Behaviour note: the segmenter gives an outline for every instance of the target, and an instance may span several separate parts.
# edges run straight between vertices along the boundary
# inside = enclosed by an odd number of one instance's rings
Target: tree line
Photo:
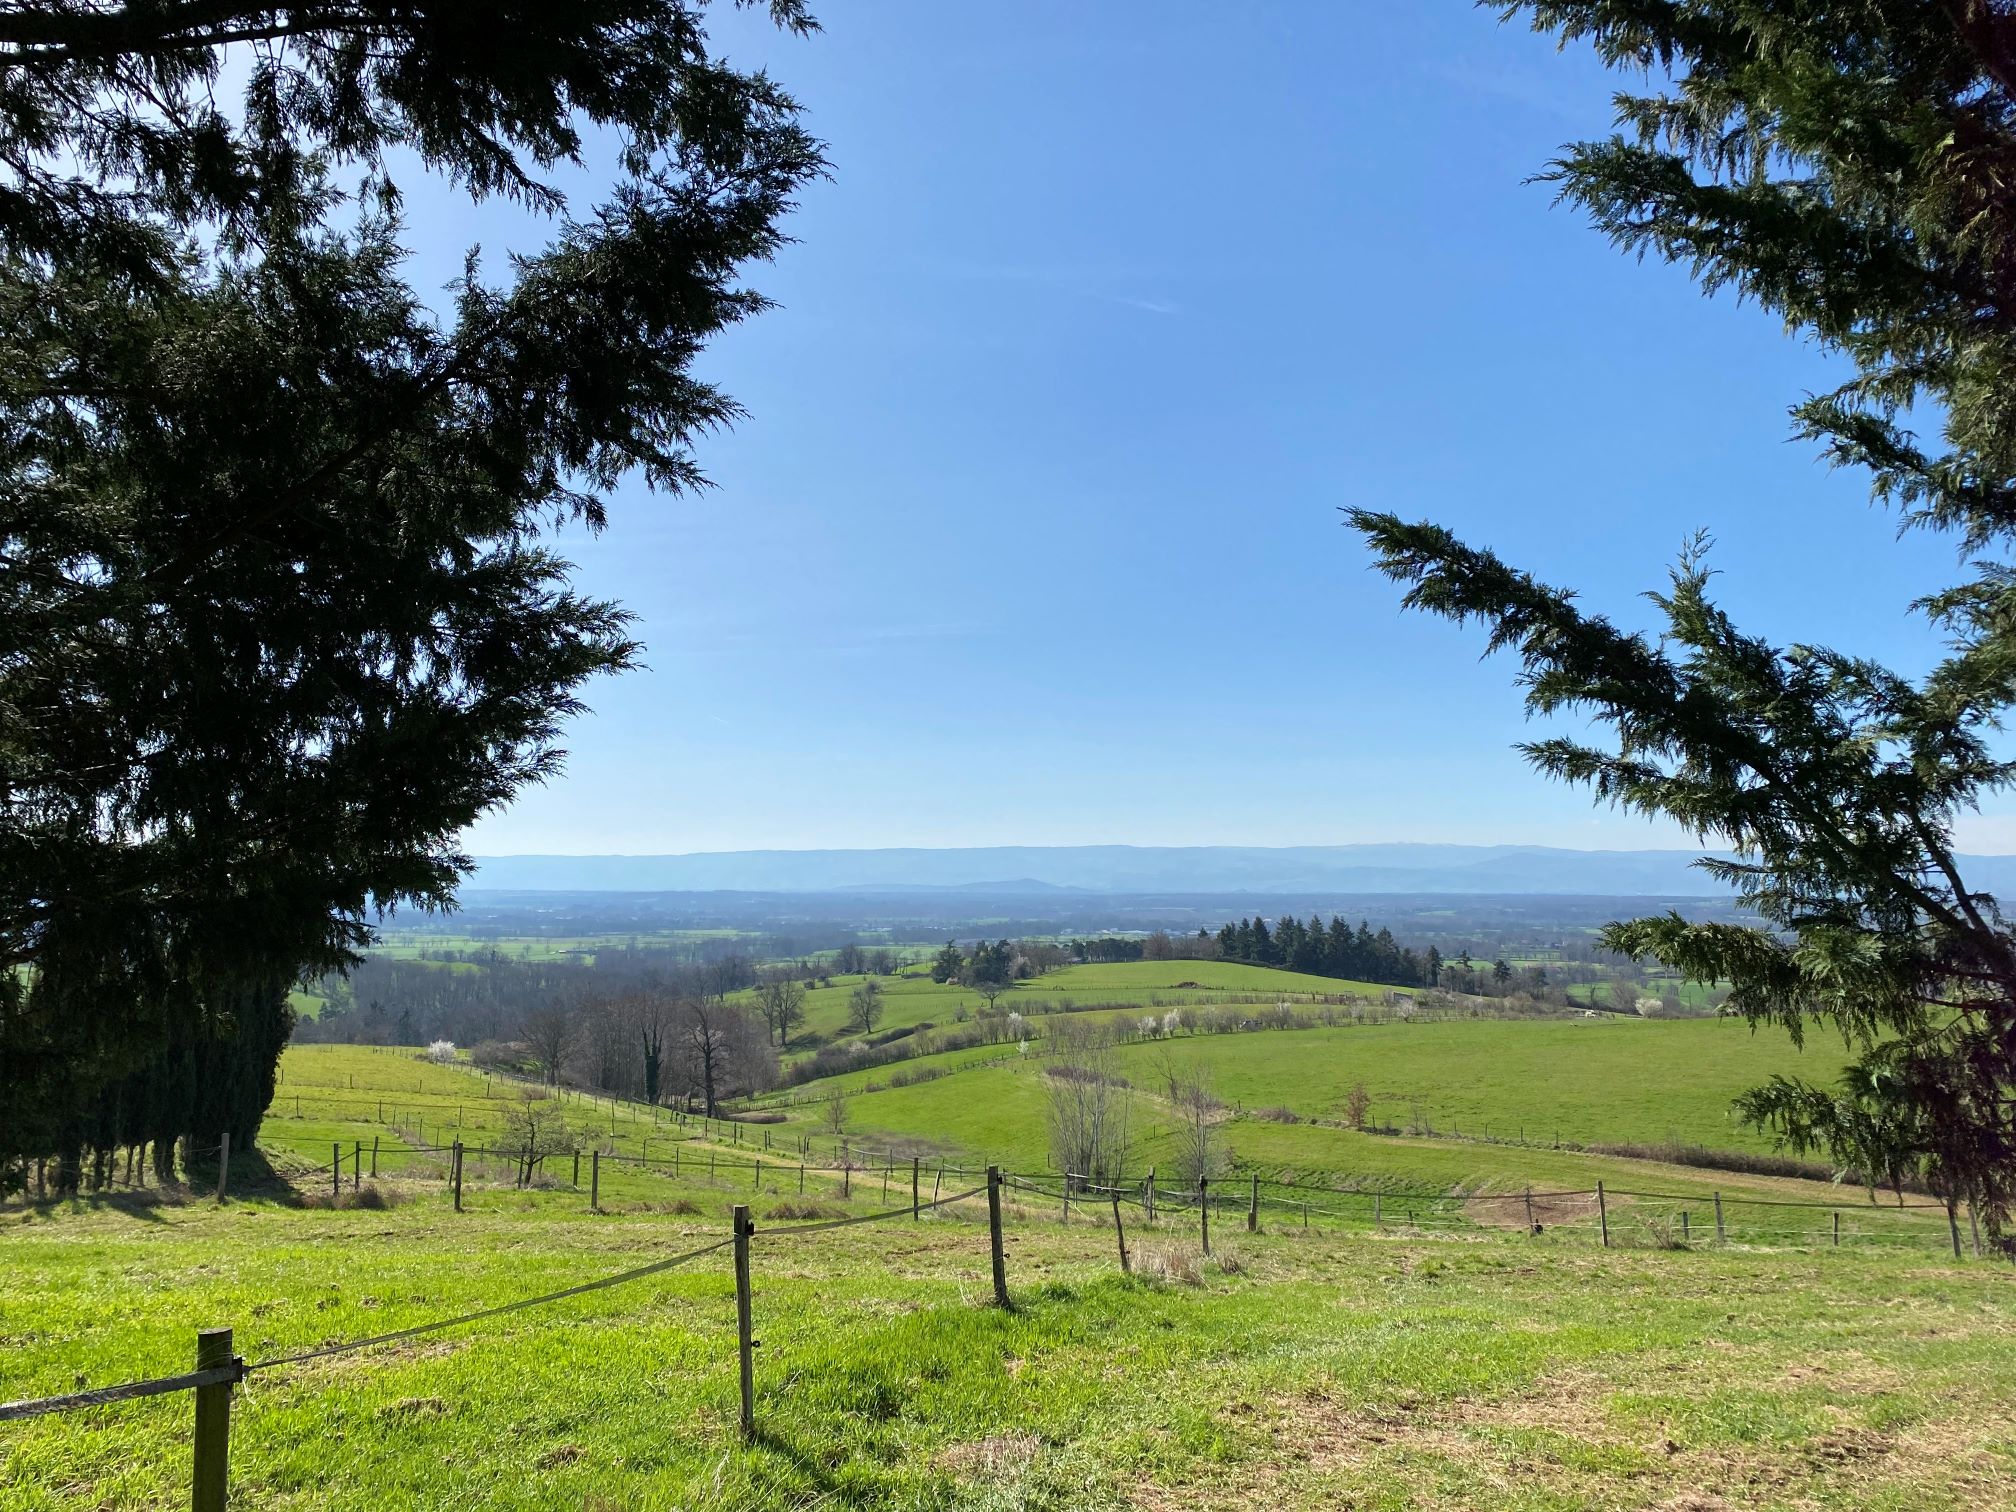
[[[1277,920],[1271,929],[1264,918],[1243,919],[1223,926],[1215,937],[1222,959],[1283,967],[1301,973],[1389,985],[1432,987],[1440,984],[1443,957],[1434,945],[1422,954],[1398,944],[1387,927],[1374,932],[1366,920],[1353,929],[1340,915],[1326,923],[1315,914],[1305,923],[1288,914]]]

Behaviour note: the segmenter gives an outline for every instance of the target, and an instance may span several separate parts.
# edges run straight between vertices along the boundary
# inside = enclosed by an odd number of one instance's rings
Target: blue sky
[[[1619,255],[1528,177],[1566,140],[1607,130],[1612,76],[1463,2],[971,6],[882,1],[822,9],[823,33],[796,41],[732,12],[716,28],[731,57],[764,61],[801,96],[835,166],[790,224],[799,243],[751,278],[781,306],[715,346],[704,366],[751,414],[700,451],[716,489],[684,499],[624,490],[602,537],[568,542],[584,585],[637,611],[650,668],[588,689],[593,711],[568,732],[569,776],[476,826],[466,841],[477,854],[1014,843],[1275,844],[1407,840],[1629,847],[1685,842],[1538,779],[1507,746],[1529,733],[1507,663],[1480,663],[1477,635],[1402,613],[1336,510],[1359,503],[1437,519],[1633,623],[1687,533],[1713,531],[1723,597],[1748,627],[1923,665],[1936,648],[1904,606],[1954,571],[1951,544],[1897,536],[1857,475],[1829,473],[1789,432],[1784,408],[1831,372],[1766,314]],[[419,275],[443,280],[467,243],[533,245],[540,228],[409,184]],[[1987,819],[1962,834],[1972,848],[2003,849],[2003,822]]]

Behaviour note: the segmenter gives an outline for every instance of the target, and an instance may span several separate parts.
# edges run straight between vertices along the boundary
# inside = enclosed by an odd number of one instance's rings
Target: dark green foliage
[[[699,8],[682,0],[387,6],[368,3],[277,12],[225,4],[125,10],[35,5],[0,17],[0,357],[0,1098],[0,1157],[138,1142],[252,1136],[267,1100],[293,982],[352,962],[379,909],[451,904],[465,826],[559,767],[558,734],[588,678],[630,665],[637,651],[620,608],[577,595],[541,531],[570,519],[600,526],[604,492],[633,470],[664,490],[698,484],[690,438],[735,416],[734,404],[690,373],[707,337],[763,308],[736,270],[776,249],[791,196],[821,162],[782,91],[708,57]],[[558,221],[548,247],[492,275],[472,260],[445,316],[424,308],[404,281],[397,201],[379,154],[400,145],[471,190],[560,206],[533,174],[573,155],[588,124],[624,137],[621,176],[604,203]],[[241,109],[228,115],[209,102],[225,38],[247,38],[253,64]]]
[[[1256,918],[1222,926],[1216,937],[1223,959],[1278,966],[1308,974],[1402,986],[1432,985],[1439,970],[1439,954],[1432,949],[1426,958],[1398,944],[1387,927],[1374,934],[1363,920],[1355,933],[1342,918],[1333,918],[1327,926],[1313,914],[1306,924],[1289,915],[1279,919],[1271,932],[1264,919]]]
[[[1853,379],[1793,409],[1798,427],[1836,462],[1864,467],[1907,525],[1953,531],[1976,558],[1969,577],[1921,606],[1953,637],[1947,660],[1916,683],[1852,655],[1746,637],[1710,599],[1700,545],[1687,552],[1663,595],[1659,638],[1627,632],[1441,528],[1358,510],[1353,517],[1412,606],[1489,626],[1492,647],[1517,654],[1532,711],[1591,716],[1614,733],[1608,748],[1555,738],[1524,747],[1539,768],[1633,811],[1666,816],[1739,853],[1736,862],[1704,862],[1757,909],[1760,929],[1656,917],[1611,927],[1605,944],[1731,986],[1731,1007],[1799,1036],[1814,1021],[1838,1026],[1865,1058],[1839,1093],[1780,1081],[1747,1099],[1748,1115],[1865,1171],[1913,1167],[1950,1200],[1972,1200],[2002,1233],[2016,1194],[2016,947],[1993,899],[1969,887],[1954,862],[1951,820],[2011,778],[1991,734],[2016,692],[2016,577],[2005,560],[2016,512],[2016,16],[1987,0],[1676,0],[1512,5],[1540,28],[1591,41],[1609,63],[1667,76],[1663,93],[1619,97],[1620,136],[1570,148],[1549,175],[1620,246],[1688,266],[1707,288],[1734,286],[1849,360]],[[1905,428],[1906,412],[1937,417],[1942,439],[1932,446]]]

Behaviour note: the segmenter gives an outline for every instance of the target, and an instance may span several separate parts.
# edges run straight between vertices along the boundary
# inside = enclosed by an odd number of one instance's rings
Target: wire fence
[[[1956,1211],[1923,1201],[1874,1211],[1788,1199],[1608,1188],[1439,1193],[1342,1182],[1310,1183],[1256,1173],[1159,1185],[1155,1171],[1104,1180],[1070,1172],[1008,1172],[986,1166],[982,1183],[945,1194],[978,1169],[898,1152],[849,1149],[830,1165],[812,1161],[806,1145],[795,1160],[735,1155],[679,1139],[661,1159],[588,1151],[588,1206],[600,1208],[601,1165],[678,1181],[748,1181],[754,1190],[815,1177],[848,1199],[857,1180],[881,1178],[882,1210],[808,1220],[759,1231],[747,1204],[734,1205],[730,1235],[670,1256],[542,1293],[386,1332],[247,1362],[233,1352],[230,1328],[200,1331],[193,1371],[0,1405],[0,1424],[188,1391],[196,1395],[192,1448],[195,1512],[221,1512],[228,1488],[230,1402],[234,1386],[255,1373],[366,1351],[639,1282],[732,1248],[735,1255],[742,1431],[754,1433],[751,1241],[791,1239],[933,1213],[986,1196],[995,1304],[1009,1306],[1003,1233],[1005,1192],[1020,1197],[1017,1218],[1041,1217],[1054,1203],[1058,1222],[1110,1226],[1123,1270],[1132,1268],[1126,1228],[1164,1234],[1194,1229],[1206,1256],[1228,1226],[1275,1232],[1363,1230],[1428,1235],[1522,1229],[1533,1235],[1587,1236],[1604,1246],[1680,1248],[1703,1244],[1926,1244],[1929,1213],[1943,1214],[1955,1256],[1962,1252]],[[393,1150],[374,1141],[368,1156],[371,1177],[402,1163],[408,1177],[448,1183],[460,1212],[468,1157],[509,1164],[520,1175],[554,1153],[506,1146],[405,1143]],[[362,1190],[367,1148],[332,1140],[326,1162],[266,1144],[268,1156],[281,1153],[294,1181],[331,1183],[332,1196]],[[225,1198],[231,1169],[229,1140],[193,1154],[218,1159],[218,1201]],[[571,1184],[581,1186],[580,1151],[571,1151]],[[1742,1223],[1753,1209],[1769,1222]]]
[[[194,1371],[53,1396],[0,1403],[0,1424],[80,1411],[145,1398],[193,1391],[196,1405],[191,1438],[193,1512],[224,1512],[229,1495],[230,1417],[233,1388],[257,1373],[359,1353],[638,1282],[733,1248],[736,1292],[741,1431],[746,1440],[755,1434],[753,1304],[751,1245],[760,1234],[747,1205],[734,1207],[729,1236],[655,1261],[551,1291],[386,1332],[248,1362],[234,1351],[232,1328],[199,1330]],[[987,1184],[897,1209],[759,1231],[765,1240],[787,1240],[905,1217],[917,1222],[927,1214],[987,1195],[995,1305],[1008,1308],[1000,1173],[990,1171]]]

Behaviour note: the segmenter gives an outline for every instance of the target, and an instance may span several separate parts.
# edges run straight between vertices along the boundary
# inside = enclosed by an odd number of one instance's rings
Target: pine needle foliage
[[[1567,148],[1542,176],[1622,249],[1687,268],[1706,290],[1733,289],[1849,361],[1851,379],[1792,408],[1796,429],[1838,465],[1862,469],[1905,528],[1949,533],[1971,559],[1958,582],[1916,606],[1949,634],[1949,654],[1916,681],[1857,656],[1811,645],[1776,646],[1741,631],[1711,598],[1704,537],[1684,552],[1656,606],[1657,638],[1626,630],[1443,528],[1362,509],[1349,514],[1411,606],[1488,628],[1490,649],[1515,655],[1531,712],[1580,714],[1609,729],[1608,743],[1546,738],[1522,747],[1537,768],[1629,811],[1670,818],[1737,857],[1702,864],[1755,907],[1759,927],[1691,923],[1675,914],[1611,925],[1606,944],[1731,986],[1730,1005],[1756,1024],[1836,1026],[1859,1049],[1860,1063],[1837,1089],[1780,1079],[1746,1097],[1743,1111],[1801,1148],[1827,1148],[1844,1166],[1924,1176],[1951,1203],[1974,1201],[1993,1232],[2006,1237],[2016,1189],[2016,942],[1993,897],[1968,885],[1954,856],[1952,822],[2012,778],[1996,734],[2016,687],[2016,329],[2016,13],[1992,0],[1538,0],[1498,8],[1647,82],[1616,97],[1617,133]]]
[[[151,1142],[164,1175],[176,1140],[250,1139],[269,1098],[293,982],[350,963],[386,907],[446,907],[469,864],[456,839],[471,821],[559,769],[559,736],[588,679],[633,665],[639,649],[621,607],[579,594],[549,536],[559,524],[603,525],[607,493],[627,475],[674,493],[703,483],[691,443],[739,411],[691,368],[708,338],[766,307],[739,271],[775,252],[794,194],[824,166],[791,98],[772,80],[713,58],[699,0],[359,0],[274,7],[219,0],[0,4],[0,1018],[0,1181],[16,1156],[54,1154],[71,1185],[114,1147]],[[416,163],[474,197],[507,196],[551,218],[545,247],[488,267],[473,252],[446,308],[433,310],[408,285],[394,166]],[[590,140],[620,144],[597,203],[571,205],[546,176],[595,157]],[[774,0],[769,13],[787,30],[812,27],[796,0]]]

